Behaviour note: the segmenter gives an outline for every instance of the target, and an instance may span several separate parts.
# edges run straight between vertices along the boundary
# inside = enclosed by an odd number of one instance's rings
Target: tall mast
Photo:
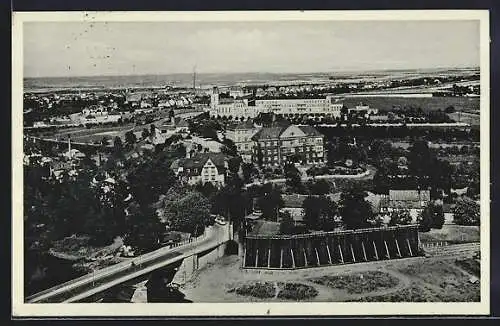
[[[195,93],[196,89],[196,63],[193,68],[193,90]]]

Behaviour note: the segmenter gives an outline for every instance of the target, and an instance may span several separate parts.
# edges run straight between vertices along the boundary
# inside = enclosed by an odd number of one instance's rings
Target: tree
[[[280,224],[280,234],[282,234],[289,235],[294,233],[295,224],[293,219],[288,212],[284,212],[286,213],[282,213],[282,216]]]
[[[221,152],[228,155],[232,156],[236,156],[238,155],[237,148],[233,141],[227,138],[225,138],[222,143],[223,143],[224,146],[221,148]]]
[[[324,195],[329,193],[330,189],[330,185],[327,180],[321,179],[317,180],[317,181],[310,183],[309,188],[311,194],[316,195]]]
[[[137,141],[137,137],[136,136],[132,131],[129,131],[125,133],[125,140],[126,144],[130,145],[134,145]]]
[[[200,236],[204,231],[205,227],[214,224],[214,219],[210,214],[210,209],[211,207],[209,201],[201,194],[197,192],[189,192],[167,206],[165,213],[165,219],[170,229],[189,233],[193,236]]]
[[[231,157],[228,161],[228,168],[230,172],[234,174],[238,173],[239,169],[240,169],[241,159],[240,157]]]
[[[292,191],[290,192],[299,193],[303,193],[304,191],[304,187],[301,180],[301,175],[299,170],[292,164],[287,163],[284,167],[284,172],[286,180],[286,183],[287,187]]]
[[[341,195],[340,213],[342,217],[342,220],[345,226],[350,229],[354,229],[367,227],[370,225],[367,221],[373,218],[373,213],[372,209],[371,204],[364,199],[366,197],[366,193],[359,190],[354,189],[347,192],[343,192]]]
[[[119,155],[123,154],[123,143],[120,137],[118,136],[116,136],[114,140],[114,150],[115,154]]]
[[[279,208],[283,207],[284,203],[280,192],[278,188],[273,187],[268,191],[264,191],[263,195],[258,198],[257,203],[261,210],[264,217],[273,220],[277,219],[277,212]]]
[[[432,218],[432,213],[429,207],[425,207],[423,211],[419,214],[418,218],[419,230],[421,232],[427,232],[431,230],[431,227],[433,223]]]
[[[147,252],[156,249],[159,245],[159,240],[165,230],[154,209],[150,206],[141,206],[136,202],[132,202],[127,209],[128,213],[126,224],[127,226],[127,231],[125,235],[125,242],[140,252]]]
[[[257,163],[261,168],[263,164],[263,152],[261,147],[260,144],[257,144]]]
[[[432,203],[432,219],[431,228],[437,229],[441,229],[443,226],[445,221],[443,207],[441,204],[436,203]]]
[[[415,176],[421,179],[426,176],[429,176],[433,168],[433,155],[430,150],[426,141],[422,140],[417,140],[419,141],[415,141],[410,149],[409,157],[409,168],[411,173]]]
[[[391,212],[390,217],[389,226],[402,225],[406,225],[411,224],[412,220],[409,210],[405,209],[401,210],[395,210]]]
[[[450,114],[455,112],[455,110],[454,106],[449,106],[445,108],[445,113]]]
[[[242,191],[243,185],[243,181],[235,174],[229,177],[224,187],[220,189],[214,196],[211,202],[212,204],[212,212],[225,216],[233,223],[235,230],[239,229],[242,219],[248,212],[250,210],[249,199],[246,193]]]
[[[170,167],[170,166],[172,160],[160,155],[145,162],[140,163],[136,166],[131,167],[127,176],[133,196],[138,200],[141,205],[146,205],[156,202],[161,194],[165,194],[177,181],[177,179]],[[170,153],[166,151],[161,153],[166,156]]]
[[[243,177],[245,182],[249,182],[253,181],[251,180],[253,175],[257,174],[257,172],[253,164],[251,163],[242,163],[241,166]]]
[[[150,133],[148,129],[146,128],[144,128],[141,135],[142,135],[142,138],[145,139],[149,137],[150,135]]]
[[[304,201],[302,206],[304,210],[304,221],[308,229],[317,230],[323,230],[328,231],[333,229],[335,225],[334,221],[334,217],[337,212],[337,207],[335,203],[328,198],[324,196],[308,196]]]
[[[480,225],[480,205],[473,200],[467,197],[463,197],[458,199],[455,206],[453,210],[454,218],[454,222],[459,225]]]
[[[444,223],[444,214],[443,210],[442,205],[438,204],[434,202],[430,202],[423,210],[419,217],[419,224],[421,232],[427,232],[432,228],[441,229]]]

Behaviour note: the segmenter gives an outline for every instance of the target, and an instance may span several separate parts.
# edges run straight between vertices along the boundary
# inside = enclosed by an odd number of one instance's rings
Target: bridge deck
[[[103,291],[124,282],[181,260],[190,255],[204,251],[216,247],[220,244],[229,240],[229,234],[228,227],[215,226],[204,237],[200,237],[195,241],[179,247],[173,248],[161,248],[153,252],[134,258],[135,266],[128,262],[120,263],[83,276],[41,292],[27,298],[27,303],[44,303],[73,302]]]

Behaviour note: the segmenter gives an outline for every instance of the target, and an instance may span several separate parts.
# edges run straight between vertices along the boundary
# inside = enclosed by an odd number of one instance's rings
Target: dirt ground
[[[474,277],[456,263],[456,259],[463,259],[467,257],[433,257],[427,258],[419,257],[388,261],[372,262],[315,268],[292,271],[267,271],[245,270],[240,269],[241,262],[238,256],[228,256],[220,259],[214,264],[198,271],[191,280],[181,288],[187,299],[197,302],[279,302],[290,301],[276,297],[269,299],[262,299],[236,294],[235,288],[260,282],[271,282],[275,284],[282,282],[293,282],[314,287],[318,293],[315,297],[302,301],[325,302],[367,301],[417,302],[421,301],[436,302],[471,302],[480,300],[479,290],[480,286],[479,282],[472,284],[469,280]],[[356,290],[357,284],[365,290]],[[330,282],[325,282],[325,277]]]

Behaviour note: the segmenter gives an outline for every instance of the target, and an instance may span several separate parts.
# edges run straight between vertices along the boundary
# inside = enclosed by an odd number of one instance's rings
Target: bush
[[[234,292],[239,295],[248,296],[254,297],[262,299],[267,298],[274,298],[276,290],[273,283],[267,282],[258,282],[253,284],[246,284],[236,288],[231,289],[227,292]]]
[[[480,206],[473,200],[464,196],[463,198],[458,199],[456,204],[453,210],[454,216],[454,222],[459,225],[480,225]]]
[[[318,278],[311,279],[312,282],[333,288],[345,290],[350,294],[358,294],[371,292],[394,287],[399,284],[399,280],[387,273],[376,271],[370,271],[368,272],[337,276],[325,276]]]
[[[280,290],[277,297],[281,299],[285,299],[294,300],[298,301],[312,298],[318,295],[318,291],[314,287],[298,283],[277,283]]]

